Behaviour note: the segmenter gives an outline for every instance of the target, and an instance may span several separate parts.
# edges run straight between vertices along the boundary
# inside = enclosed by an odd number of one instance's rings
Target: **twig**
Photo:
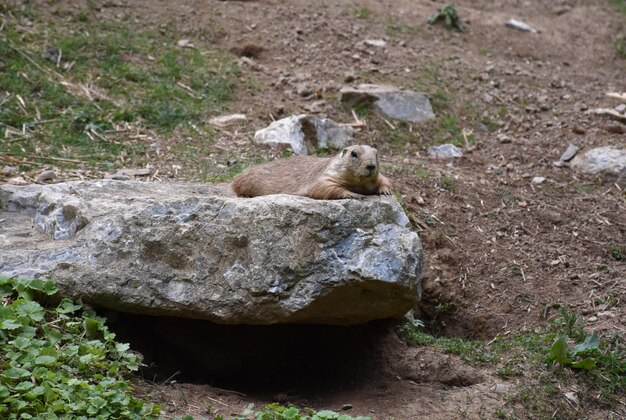
[[[351,112],[356,124],[358,125],[362,124],[362,122],[358,117],[354,109],[352,109]]]
[[[55,75],[57,77],[63,79],[63,75],[60,74],[55,71],[42,67],[29,56],[18,48],[14,46],[11,42],[7,40],[7,45],[12,49],[17,52],[25,58],[41,71],[45,73],[51,73]]]
[[[10,162],[18,164],[20,164],[32,166],[41,166],[42,164],[37,162],[33,162],[24,160],[20,160],[12,158],[6,155],[0,155],[0,159]]]
[[[176,372],[175,372],[169,377],[164,381],[161,383],[164,384],[172,380],[173,378],[181,373],[178,369]]]
[[[188,86],[180,82],[177,82],[176,84],[187,92],[191,97],[195,99],[199,99],[198,97],[192,89]]]
[[[247,394],[242,393],[237,391],[220,388],[214,387],[212,387],[213,389],[224,392],[235,394],[243,397],[247,397]]]
[[[207,396],[208,399],[212,401],[225,406],[226,407],[230,407],[229,405],[217,399],[212,398]]]
[[[58,69],[60,67],[60,63],[62,58],[62,49],[59,48],[59,54],[57,58],[56,65]]]
[[[31,124],[37,125],[41,124],[45,124],[58,121],[61,119],[59,118],[54,119],[42,120],[31,122]]]
[[[83,164],[86,162],[82,160],[64,158],[50,157],[36,156],[28,154],[32,157],[44,160],[60,161],[61,162],[78,163]]]
[[[469,142],[468,137],[469,136],[473,134],[473,130],[467,130],[464,128],[463,127],[462,134],[464,141],[466,151],[474,151],[472,150],[476,149],[476,145],[470,146]]]
[[[386,124],[393,130],[397,129],[396,128],[393,124],[386,119],[383,119]]]

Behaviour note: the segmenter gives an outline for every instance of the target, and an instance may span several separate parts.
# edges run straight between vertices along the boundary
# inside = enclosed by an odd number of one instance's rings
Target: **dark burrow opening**
[[[383,356],[387,339],[394,331],[399,321],[380,321],[353,326],[301,325],[272,325],[268,326],[220,325],[206,321],[141,315],[104,311],[110,329],[116,333],[119,341],[131,343],[131,348],[143,354],[145,366],[140,373],[147,380],[159,383],[172,378],[179,382],[198,383],[249,393],[284,392],[291,390],[306,391],[347,389],[380,380],[391,375],[386,370]]]

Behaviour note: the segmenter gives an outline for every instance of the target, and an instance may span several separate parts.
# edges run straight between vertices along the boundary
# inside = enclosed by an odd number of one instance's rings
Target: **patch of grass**
[[[355,112],[358,116],[363,117],[370,115],[372,111],[371,104],[367,103],[358,103],[353,108]]]
[[[353,13],[357,18],[362,19],[368,19],[370,18],[372,14],[371,10],[365,7],[356,7],[353,9]]]
[[[558,306],[558,315],[551,320],[545,331],[515,336],[498,336],[489,342],[434,336],[424,331],[422,322],[408,322],[400,327],[400,334],[409,344],[433,346],[445,353],[457,354],[469,364],[492,367],[501,378],[517,377],[519,382],[518,392],[509,398],[511,403],[520,402],[537,417],[550,416],[557,410],[570,410],[563,400],[562,389],[579,388],[578,398],[586,404],[602,407],[613,407],[626,389],[626,347],[618,334],[601,336],[595,332],[586,332],[578,315],[564,307]]]
[[[253,411],[254,405],[252,404],[248,405],[242,414],[246,419],[252,414],[256,420],[371,420],[371,417],[360,416],[354,417],[328,410],[315,411],[309,408],[300,409],[296,406],[292,405],[286,407],[278,404],[273,403],[265,406],[262,411]]]
[[[452,190],[456,184],[456,180],[451,176],[447,174],[445,174],[441,176],[440,181],[440,186],[444,189],[448,190]]]
[[[139,401],[131,395],[132,388],[124,378],[128,374],[137,370],[141,361],[141,356],[131,351],[128,344],[116,342],[114,333],[109,331],[103,318],[98,317],[91,311],[84,310],[80,301],[75,302],[64,297],[56,308],[46,308],[33,299],[53,295],[58,291],[53,282],[38,280],[17,280],[0,277],[0,298],[4,303],[0,310],[0,417],[5,419],[54,418],[143,418],[158,415],[160,410],[157,406]]]
[[[134,25],[111,21],[93,21],[79,19],[68,28],[68,23],[59,19],[49,21],[35,15],[27,16],[35,23],[27,27],[21,19],[3,15],[6,24],[0,35],[0,74],[0,92],[4,92],[0,109],[0,150],[13,156],[32,161],[44,156],[76,159],[84,162],[87,167],[102,170],[142,163],[148,150],[146,145],[156,137],[169,138],[176,127],[195,125],[204,126],[208,116],[221,110],[233,92],[238,71],[234,62],[211,47],[179,48],[173,39],[149,30],[138,31]],[[55,62],[42,58],[45,51],[54,58]],[[64,160],[64,166],[77,166]]]
[[[438,118],[438,122],[436,127],[435,142],[437,144],[451,143],[458,147],[464,147],[464,140],[461,129],[459,127],[456,115],[447,114]]]
[[[621,261],[625,259],[626,259],[626,245],[622,245],[622,246],[615,244],[611,244],[610,248],[609,249],[609,253],[613,259],[617,261]]]
[[[613,0],[613,4],[617,11],[623,14],[626,14],[626,0]]]

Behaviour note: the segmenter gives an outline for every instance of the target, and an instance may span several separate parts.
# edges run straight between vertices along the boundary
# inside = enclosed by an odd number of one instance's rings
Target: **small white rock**
[[[177,42],[177,46],[183,48],[195,48],[195,45],[188,39],[181,39]]]
[[[506,22],[506,26],[511,27],[515,29],[532,33],[537,33],[538,31],[529,25],[521,21],[515,19],[511,19]]]
[[[626,104],[621,104],[615,107],[616,112],[623,113],[626,111]]]
[[[532,182],[532,184],[538,185],[543,183],[546,179],[545,177],[537,176],[535,178],[534,176],[531,182]]]
[[[386,41],[385,41],[381,39],[369,39],[364,41],[365,44],[371,46],[382,48],[386,47],[387,44]]]
[[[505,394],[509,393],[511,386],[507,384],[501,383],[497,383],[493,385],[492,384],[491,390],[496,393],[501,394]]]
[[[578,400],[579,401],[576,393],[574,392],[566,392],[564,395],[566,399],[567,399],[573,403],[576,404],[578,404]]]

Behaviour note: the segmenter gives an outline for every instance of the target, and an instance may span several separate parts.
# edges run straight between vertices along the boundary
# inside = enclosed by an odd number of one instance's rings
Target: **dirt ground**
[[[586,177],[553,164],[571,142],[584,148],[626,145],[626,135],[614,127],[617,123],[584,113],[586,109],[618,105],[604,93],[626,90],[626,61],[617,55],[613,42],[625,31],[626,17],[616,12],[608,0],[458,0],[455,5],[468,31],[462,34],[426,24],[429,14],[446,3],[439,1],[391,0],[384,1],[272,0],[245,1],[114,1],[98,10],[103,18],[137,17],[142,26],[165,28],[186,38],[209,40],[224,50],[243,57],[242,87],[229,110],[249,116],[244,125],[225,129],[215,146],[237,154],[279,154],[250,144],[251,134],[283,115],[312,112],[346,123],[354,122],[352,112],[337,101],[337,90],[346,84],[383,83],[421,90],[432,96],[435,112],[456,116],[456,126],[470,136],[469,147],[461,159],[428,159],[426,150],[441,133],[435,124],[420,126],[387,122],[373,114],[360,115],[367,124],[356,133],[356,141],[378,147],[385,168],[422,239],[425,251],[423,304],[415,311],[432,332],[451,337],[491,339],[497,336],[528,333],[545,327],[554,304],[566,305],[581,314],[589,330],[626,335],[626,260],[613,257],[612,247],[626,245],[626,195],[612,180]],[[380,371],[364,380],[310,391],[286,390],[274,393],[225,390],[199,383],[137,383],[142,393],[160,399],[173,414],[205,415],[208,404],[217,415],[240,414],[249,402],[258,408],[271,401],[338,410],[350,403],[349,415],[370,415],[377,419],[403,419],[494,418],[507,399],[505,390],[518,384],[500,379],[492,372],[471,367],[456,356],[439,353],[427,347],[407,347],[391,333],[378,348]],[[608,418],[626,413],[625,405],[611,410],[584,410],[569,417]],[[540,30],[536,35],[505,27],[503,23],[510,18],[521,20]],[[385,39],[385,48],[363,44],[366,39]],[[547,179],[537,186],[530,181],[539,176]]]

